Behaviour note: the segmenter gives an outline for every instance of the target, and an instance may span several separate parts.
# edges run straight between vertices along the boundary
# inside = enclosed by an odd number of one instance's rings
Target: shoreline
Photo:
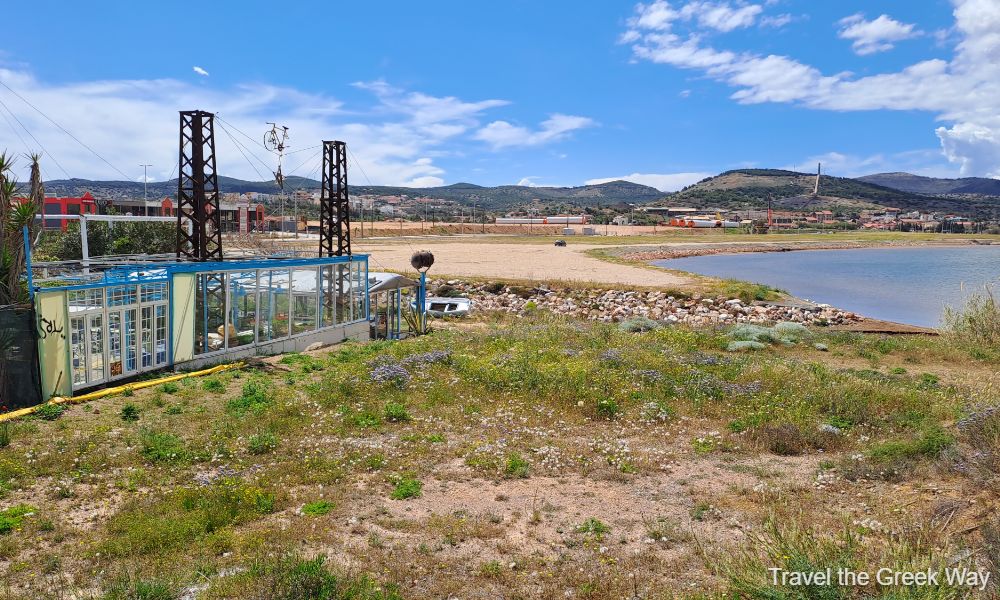
[[[992,240],[961,239],[953,241],[870,241],[817,242],[803,241],[777,242],[723,242],[695,244],[690,243],[662,245],[655,250],[637,250],[638,246],[623,246],[616,249],[621,253],[615,253],[623,259],[629,261],[646,262],[708,255],[753,253],[758,252],[782,252],[816,250],[834,250],[919,247],[944,247],[994,245]]]

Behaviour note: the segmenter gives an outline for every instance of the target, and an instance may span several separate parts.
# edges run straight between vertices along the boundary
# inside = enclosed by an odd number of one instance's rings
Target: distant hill
[[[857,178],[857,180],[907,192],[922,194],[974,194],[1000,196],[1000,179],[974,177],[951,179],[926,177],[903,172],[894,172],[869,175]]]
[[[982,215],[1000,215],[1000,198],[955,198],[899,190],[862,180],[824,175],[820,177],[819,194],[816,198],[811,195],[815,182],[815,174],[773,169],[742,169],[729,171],[705,179],[665,198],[656,204],[688,205],[698,208],[722,208],[729,209],[765,206],[769,195],[773,198],[773,206],[778,209],[799,210],[841,210],[854,211],[866,208],[892,207],[908,210],[951,212]]]
[[[512,185],[488,187],[467,183],[458,183],[440,187],[418,188],[391,186],[375,186],[349,185],[351,194],[406,195],[413,197],[428,197],[455,201],[468,206],[476,205],[494,211],[504,211],[533,206],[541,210],[571,210],[600,205],[604,206],[634,203],[647,203],[663,197],[663,192],[651,187],[624,181],[614,181],[606,183],[573,187],[533,187]],[[77,179],[47,181],[45,191],[62,195],[79,195],[86,191],[100,197],[143,197],[143,186],[141,182],[119,181],[93,181]],[[257,192],[275,194],[278,190],[273,181],[254,182],[219,176],[219,187],[224,192]],[[148,197],[153,198],[176,195],[177,179],[148,183]],[[299,177],[287,177],[285,185],[286,192],[297,189],[319,190],[321,182]]]
[[[542,212],[573,212],[599,206],[627,209],[629,204],[683,205],[701,208],[740,209],[765,206],[769,195],[773,197],[774,208],[792,210],[840,210],[852,212],[868,208],[894,207],[906,210],[955,213],[981,217],[1000,218],[1000,180],[973,178],[950,180],[921,177],[905,173],[886,173],[854,179],[821,175],[819,196],[811,196],[815,180],[814,174],[774,169],[741,169],[723,172],[672,194],[665,194],[651,187],[619,180],[601,184],[570,187],[535,187],[511,185],[488,187],[465,182],[430,188],[350,185],[351,194],[402,195],[447,200],[497,213],[529,208]],[[96,181],[70,179],[45,182],[46,192],[78,196],[87,190],[96,196],[112,199],[142,197],[143,183],[128,181]],[[278,191],[274,181],[250,181],[220,176],[219,185],[223,192],[257,192],[274,194]],[[178,180],[149,183],[149,198],[174,197]],[[320,181],[295,176],[286,178],[286,192],[298,189],[319,190]]]

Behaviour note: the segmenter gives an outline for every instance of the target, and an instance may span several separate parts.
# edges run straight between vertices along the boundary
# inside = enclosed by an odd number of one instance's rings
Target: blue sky
[[[820,159],[830,174],[851,176],[898,169],[938,176],[1000,176],[1000,83],[1000,5],[995,0],[826,2],[798,0],[690,0],[643,2],[428,2],[352,3],[178,2],[169,10],[164,3],[104,2],[68,3],[44,1],[6,6],[6,17],[15,23],[44,23],[44,27],[10,27],[0,39],[0,80],[108,160],[102,162],[3,86],[0,92],[0,146],[18,152],[43,146],[49,158],[46,177],[141,178],[141,163],[152,163],[151,179],[166,179],[175,172],[178,110],[196,108],[218,112],[229,126],[219,133],[220,172],[257,180],[276,159],[239,133],[259,139],[268,120],[289,124],[293,154],[286,158],[285,174],[314,175],[319,161],[311,147],[323,139],[344,139],[353,154],[352,183],[427,185],[468,181],[485,185],[516,183],[569,185],[624,176],[668,190],[726,169],[753,166],[812,170]],[[245,160],[228,134],[244,142],[258,159]],[[177,24],[196,21],[205,24],[185,32]]]

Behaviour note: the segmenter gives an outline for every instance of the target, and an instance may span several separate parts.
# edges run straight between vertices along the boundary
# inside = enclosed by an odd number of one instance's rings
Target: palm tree
[[[5,151],[0,153],[0,225],[0,280],[0,305],[24,303],[28,296],[23,277],[26,265],[26,251],[23,234],[23,227],[28,226],[29,230],[34,227],[37,207],[42,205],[44,194],[39,165],[40,156],[36,154],[29,156],[31,163],[31,185],[28,199],[24,201],[15,200],[19,187],[12,173],[15,160]]]

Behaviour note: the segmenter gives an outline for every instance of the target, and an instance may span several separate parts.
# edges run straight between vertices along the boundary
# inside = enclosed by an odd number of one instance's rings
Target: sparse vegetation
[[[195,586],[203,598],[450,597],[474,588],[484,596],[565,597],[567,593],[594,598],[644,596],[790,597],[796,590],[771,586],[755,573],[765,565],[838,564],[847,531],[854,538],[853,565],[870,568],[883,560],[916,566],[986,545],[977,529],[1000,487],[1000,425],[996,361],[974,357],[954,338],[874,336],[817,329],[774,333],[794,343],[766,341],[756,353],[726,353],[730,330],[666,326],[632,332],[614,323],[580,322],[539,312],[522,319],[489,314],[442,327],[429,336],[395,342],[349,343],[331,348],[328,355],[215,377],[225,384],[218,394],[206,392],[197,378],[76,405],[59,420],[23,419],[10,425],[14,438],[0,453],[0,494],[11,507],[27,501],[42,508],[0,536],[0,558],[19,568],[6,579],[24,597],[45,597],[53,581],[66,581],[65,598],[100,571],[94,592],[116,598],[175,597]],[[130,403],[140,412],[137,426],[122,424]],[[78,514],[87,514],[84,551],[81,542]],[[820,589],[808,597],[837,596],[840,590]],[[391,368],[379,382],[372,372],[388,364]],[[685,582],[671,575],[683,564]],[[283,385],[291,367],[296,385]]]
[[[325,500],[319,500],[310,502],[303,505],[302,510],[303,514],[310,516],[322,516],[328,514],[333,509],[333,505],[329,502]]]
[[[251,455],[260,455],[272,452],[278,447],[278,440],[276,435],[270,432],[262,432],[253,435],[249,438],[247,450]]]
[[[988,287],[982,292],[972,294],[961,309],[946,308],[944,321],[949,334],[954,338],[956,342],[966,348],[976,357],[983,358],[1000,356],[1000,306],[997,302],[995,292]]]
[[[120,415],[122,421],[129,422],[134,422],[139,420],[140,416],[140,410],[134,403],[127,403],[121,408]]]
[[[405,500],[421,496],[423,484],[419,480],[409,477],[404,477],[397,482],[390,496],[394,500]]]

